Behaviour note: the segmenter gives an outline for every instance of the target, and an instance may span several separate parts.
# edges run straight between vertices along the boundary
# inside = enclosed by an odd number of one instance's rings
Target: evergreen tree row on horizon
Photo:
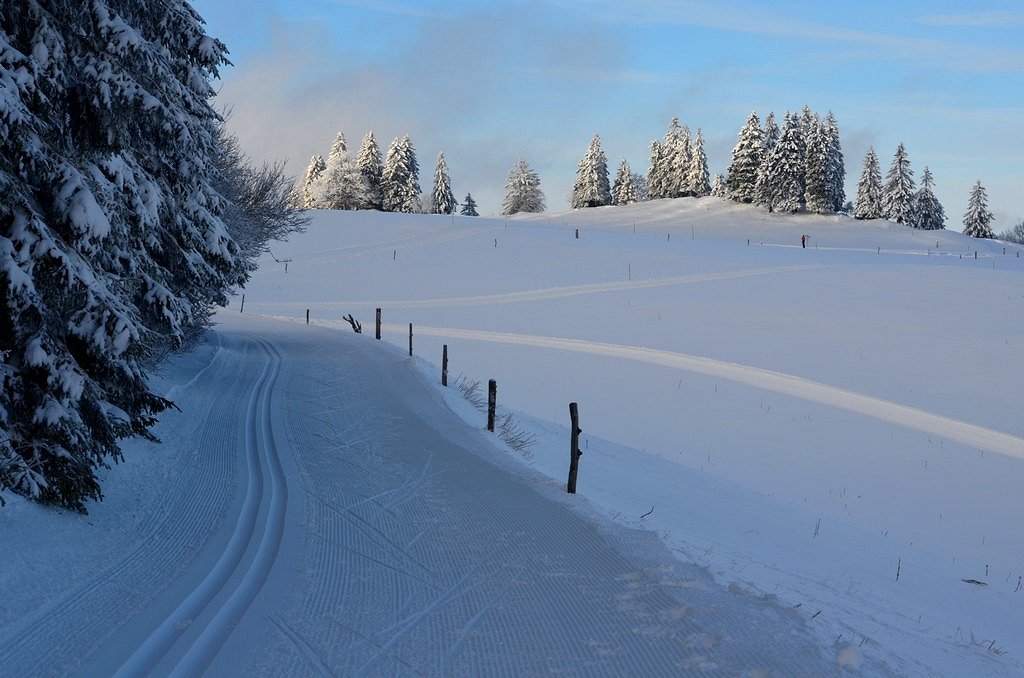
[[[595,133],[578,165],[569,201],[571,209],[630,204],[654,199],[711,196],[761,206],[770,212],[827,214],[848,213],[858,219],[885,218],[923,230],[945,229],[946,214],[934,191],[934,177],[925,166],[920,188],[915,187],[905,147],[900,144],[883,182],[875,149],[867,151],[854,203],[846,203],[844,159],[837,120],[831,110],[822,117],[805,106],[797,113],[786,112],[781,127],[769,112],[762,127],[757,111],[753,111],[739,132],[727,173],[710,176],[703,132],[699,127],[694,134],[674,116],[663,138],[650,144],[650,166],[645,176],[634,172],[622,157],[612,181],[599,134]],[[332,209],[373,209],[392,212],[478,215],[476,200],[468,210],[460,210],[452,189],[450,172],[444,152],[438,154],[431,194],[425,205],[420,196],[418,163],[409,135],[394,139],[383,162],[372,131],[365,136],[356,161],[348,157],[343,134],[339,132],[327,158],[314,154],[294,200],[302,206]],[[520,160],[509,173],[501,215],[543,210],[545,202],[537,172]],[[971,212],[972,232],[991,233],[991,229],[973,227],[984,212]]]

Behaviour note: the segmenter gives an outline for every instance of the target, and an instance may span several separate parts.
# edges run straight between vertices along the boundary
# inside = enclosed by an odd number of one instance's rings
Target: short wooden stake
[[[974,253],[974,259],[977,260],[978,256],[977,257],[978,253],[976,250]]]
[[[579,230],[577,227],[575,230],[575,239],[579,239]]]
[[[287,274],[288,272],[288,262],[285,262],[284,272]]]
[[[577,486],[578,465],[579,457],[583,455],[579,448],[579,435],[582,431],[579,427],[578,404],[574,402],[569,404],[569,408],[571,424],[570,463],[567,485],[567,492],[575,494]]]
[[[381,340],[381,308],[376,308],[376,330],[375,335],[377,340]]]
[[[488,405],[487,426],[487,430],[491,432],[495,430],[496,393],[496,382],[494,379],[490,379],[488,383]]]
[[[747,246],[750,246],[750,240],[748,237],[747,242]]]
[[[397,257],[397,250],[393,250],[393,261],[396,261]]]
[[[880,245],[877,249],[877,254],[880,254]]]
[[[240,312],[241,313],[245,312],[244,311],[245,295],[243,294],[241,299]]]
[[[628,280],[632,281],[631,280],[631,263],[628,262],[627,267],[628,265]]]
[[[307,308],[306,311],[306,325],[309,325],[310,321],[310,309]]]
[[[412,357],[413,355],[413,324],[409,322],[409,356]]]
[[[442,359],[442,363],[441,380],[442,386],[447,387],[448,383],[448,350],[447,343],[443,345]]]
[[[691,239],[694,240],[695,238],[695,232],[694,227],[695,226],[691,225]]]

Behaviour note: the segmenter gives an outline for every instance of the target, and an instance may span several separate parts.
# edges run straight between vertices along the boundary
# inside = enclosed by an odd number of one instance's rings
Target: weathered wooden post
[[[310,309],[307,308],[306,311],[306,325],[309,325],[310,321]]]
[[[567,493],[576,493],[578,466],[578,461],[582,453],[579,448],[579,434],[583,431],[579,428],[578,405],[574,402],[569,404],[569,408],[571,423],[570,465],[567,486]]]
[[[495,430],[496,393],[496,382],[494,379],[490,379],[488,385],[488,405],[487,426],[487,430],[491,432]]]
[[[376,308],[376,333],[375,335],[377,340],[381,340],[381,308]]]
[[[442,386],[447,387],[448,375],[448,350],[447,343],[443,345],[442,361],[442,365],[441,380]]]
[[[413,324],[409,322],[409,356],[412,357],[413,355]]]
[[[245,294],[243,294],[241,299],[240,312],[240,314],[244,312]]]

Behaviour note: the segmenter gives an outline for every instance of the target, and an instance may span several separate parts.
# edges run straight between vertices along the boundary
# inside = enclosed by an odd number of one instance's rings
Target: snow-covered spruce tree
[[[617,205],[626,205],[638,202],[638,198],[631,170],[627,160],[623,158],[618,169],[612,188],[612,204]]]
[[[869,148],[864,160],[863,169],[859,180],[854,215],[856,219],[862,220],[882,218],[882,180],[876,153],[873,148]]]
[[[457,203],[451,188],[450,172],[443,151],[438,156],[434,174],[434,185],[431,203],[431,214],[452,214],[456,211]]]
[[[461,215],[474,217],[479,216],[477,209],[477,202],[472,198],[471,194],[468,193],[462,205],[460,212]]]
[[[912,218],[913,199],[915,186],[912,178],[913,174],[904,145],[900,143],[895,154],[883,188],[881,205],[883,217],[904,224],[909,224]]]
[[[611,205],[611,190],[609,181],[606,157],[601,147],[599,136],[595,133],[584,156],[579,163],[571,197],[571,207],[575,209]]]
[[[663,152],[663,176],[665,197],[674,198],[689,196],[688,175],[691,159],[691,141],[688,127],[679,123],[678,118],[673,118],[666,133],[662,148]]]
[[[318,208],[336,210],[354,210],[367,202],[366,186],[356,162],[349,156],[343,132],[338,132],[326,162],[326,168],[314,185],[312,191],[314,201]]]
[[[313,209],[317,207],[314,196],[314,187],[326,168],[326,163],[324,159],[321,155],[317,154],[312,157],[301,186],[301,193],[299,197],[300,205],[306,209]]]
[[[506,185],[506,196],[503,204],[502,215],[510,215],[522,212],[530,213],[543,212],[545,208],[545,198],[540,186],[539,176],[528,164],[525,160],[520,160],[509,172]]]
[[[995,238],[991,225],[994,218],[992,213],[988,210],[986,191],[978,180],[971,191],[968,208],[963,221],[964,226],[963,233],[968,236],[978,238]]]
[[[358,205],[358,209],[371,210],[382,210],[382,190],[381,186],[383,167],[380,150],[371,129],[363,138],[356,162],[363,179],[365,190],[365,199]]]
[[[688,194],[695,197],[704,197],[710,195],[711,187],[706,154],[704,148],[704,139],[702,130],[698,127],[691,149],[690,162],[687,177]]]
[[[410,138],[407,134],[401,139],[395,139],[389,148],[382,176],[382,207],[384,211],[408,213],[415,213],[419,211],[419,197],[420,193],[418,164]]]
[[[813,122],[808,128],[808,135],[805,141],[805,180],[804,199],[808,212],[823,214],[834,212],[828,184],[828,156],[826,131],[819,123]]]
[[[726,186],[726,182],[724,176],[721,174],[716,174],[713,181],[710,194],[714,197],[724,198],[728,198],[728,190]]]
[[[727,184],[731,198],[736,201],[746,203],[754,202],[757,174],[763,160],[763,136],[756,110],[750,115],[738,135],[738,141],[732,152],[732,162],[728,169]]]
[[[846,202],[845,187],[845,161],[842,149],[837,122],[833,113],[829,111],[824,124],[826,156],[826,183],[828,200],[832,212],[838,213],[842,211]]]
[[[655,140],[651,142],[650,168],[648,172],[646,181],[647,191],[647,199],[652,200],[659,199],[665,197],[665,186],[664,155],[661,141]]]
[[[631,175],[631,181],[633,185],[632,189],[636,198],[636,202],[645,202],[648,198],[648,192],[646,178],[641,174],[634,171]]]
[[[135,435],[150,437],[149,428],[169,402],[148,389],[145,366],[157,355],[182,344],[191,332],[207,323],[213,306],[227,303],[230,288],[246,280],[246,264],[222,219],[225,200],[214,187],[219,117],[209,104],[212,79],[225,61],[225,45],[204,33],[201,17],[183,0],[94,0],[88,3],[23,0],[4,3],[0,18],[0,337],[0,488],[84,512],[87,500],[103,498],[95,470],[121,458],[118,440]]]
[[[765,206],[772,212],[782,212],[795,213],[803,207],[804,190],[803,181],[804,171],[803,164],[804,156],[800,118],[796,115],[787,114],[782,136],[765,161],[768,165],[764,181],[764,191]]]
[[[774,112],[769,112],[764,124],[763,139],[763,146],[765,158],[774,147],[781,136],[781,131],[778,126],[775,119]]]
[[[934,180],[929,168],[925,166],[920,187],[914,196],[911,225],[915,228],[926,230],[937,230],[944,229],[946,217],[944,209],[933,192]]]

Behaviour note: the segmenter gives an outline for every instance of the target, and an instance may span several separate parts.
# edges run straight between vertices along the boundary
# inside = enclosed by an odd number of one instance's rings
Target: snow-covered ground
[[[88,516],[64,515],[16,499],[1,515],[0,550],[0,666],[2,675],[174,676],[435,675],[664,675],[697,670],[733,675],[837,674],[841,662],[857,661],[852,646],[836,651],[814,639],[803,619],[773,601],[722,588],[699,566],[678,561],[655,535],[614,524],[504,454],[479,427],[466,425],[446,406],[441,393],[400,350],[349,333],[230,314],[206,346],[171,363],[159,386],[175,398],[184,412],[165,416],[157,431],[167,441],[162,447],[134,442],[126,452],[129,463],[106,476],[107,499]]]
[[[1024,509],[1024,425],[1019,416],[1024,300],[1024,261],[1013,246],[844,218],[776,217],[714,199],[682,200],[509,219],[316,212],[308,232],[274,248],[245,292],[245,314],[235,303],[207,344],[171,363],[156,384],[183,408],[160,421],[161,446],[132,441],[124,464],[104,473],[107,499],[87,516],[63,515],[10,496],[0,526],[0,560],[0,674],[159,674],[509,674],[570,673],[662,675],[704,668],[728,675],[823,675],[853,671],[918,675],[1015,675],[1024,671],[1024,641],[1019,632],[1024,551],[1019,522]],[[539,440],[529,461],[482,431],[483,416],[437,378],[442,343],[448,345],[451,375],[498,382],[498,400]],[[577,496],[566,495],[568,402],[579,401],[583,451]],[[373,341],[374,308],[382,307],[386,343]],[[409,322],[414,324],[415,361],[405,357]],[[349,312],[364,323],[358,337],[340,317]]]
[[[531,465],[563,483],[568,459],[568,402],[579,401],[585,449],[580,475],[580,495],[617,522],[654,529],[682,560],[704,564],[720,582],[775,596],[809,620],[825,642],[854,643],[866,659],[908,674],[1014,674],[1024,670],[1024,640],[1017,631],[1024,594],[1024,546],[1018,520],[1024,509],[1024,425],[1019,415],[1024,334],[1024,260],[1016,246],[967,238],[956,232],[919,232],[886,222],[858,222],[842,217],[780,217],[715,199],[681,200],[499,220],[381,214],[317,213],[309,232],[274,250],[278,263],[269,257],[246,292],[246,311],[301,321],[308,307],[314,323],[350,331],[340,316],[352,312],[371,335],[375,307],[383,308],[386,340],[405,347],[409,321],[423,369],[435,375],[443,344],[448,344],[453,375],[498,382],[498,400],[540,436]]]

